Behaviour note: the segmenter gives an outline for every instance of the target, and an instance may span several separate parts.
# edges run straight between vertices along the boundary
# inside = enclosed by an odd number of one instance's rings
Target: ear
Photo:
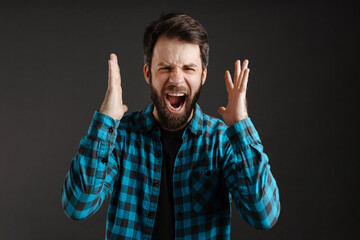
[[[146,63],[144,66],[143,72],[144,70],[144,77],[147,83],[150,84],[150,69],[148,65]]]
[[[207,68],[204,68],[203,72],[202,73],[202,84],[203,86],[206,80],[207,72]]]

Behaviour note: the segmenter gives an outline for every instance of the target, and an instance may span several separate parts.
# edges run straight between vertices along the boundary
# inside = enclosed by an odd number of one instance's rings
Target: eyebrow
[[[161,62],[157,64],[157,66],[162,67],[166,67],[172,65],[165,62]],[[184,64],[183,67],[195,67],[196,69],[197,65],[193,63],[189,63],[191,64]]]
[[[161,62],[156,65],[161,67],[162,66],[168,66],[170,65],[164,62]]]
[[[185,64],[184,67],[192,67],[196,68],[198,66],[196,64],[192,63],[190,64]]]

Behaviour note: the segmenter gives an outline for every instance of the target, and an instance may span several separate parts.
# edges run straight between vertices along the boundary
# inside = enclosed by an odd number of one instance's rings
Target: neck
[[[182,129],[189,123],[192,118],[194,111],[194,109],[192,110],[190,115],[186,122],[182,125],[177,128],[174,129],[170,129],[165,126],[164,125],[160,119],[155,105],[154,104],[153,115],[156,121],[159,125],[162,128],[168,131],[177,131]]]

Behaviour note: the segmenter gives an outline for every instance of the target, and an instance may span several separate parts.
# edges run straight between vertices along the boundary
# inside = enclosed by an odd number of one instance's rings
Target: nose
[[[170,74],[169,82],[172,83],[176,85],[181,85],[181,84],[184,80],[184,75],[180,67],[177,66],[173,68]]]

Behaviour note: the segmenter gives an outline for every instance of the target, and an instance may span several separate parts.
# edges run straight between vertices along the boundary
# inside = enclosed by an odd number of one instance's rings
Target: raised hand
[[[120,69],[118,65],[117,56],[114,54],[110,54],[110,60],[108,60],[109,69],[108,72],[108,87],[106,92],[105,97],[100,108],[99,112],[107,115],[115,119],[120,120],[128,109],[128,107],[123,104],[122,93],[121,82]]]
[[[249,60],[244,60],[243,64],[241,69],[240,67],[240,60],[235,61],[234,80],[233,82],[229,71],[225,71],[225,81],[226,87],[228,94],[228,103],[226,107],[220,107],[217,112],[222,116],[225,122],[229,127],[240,121],[248,117],[246,97],[246,93],[249,73],[250,69],[248,67]]]

